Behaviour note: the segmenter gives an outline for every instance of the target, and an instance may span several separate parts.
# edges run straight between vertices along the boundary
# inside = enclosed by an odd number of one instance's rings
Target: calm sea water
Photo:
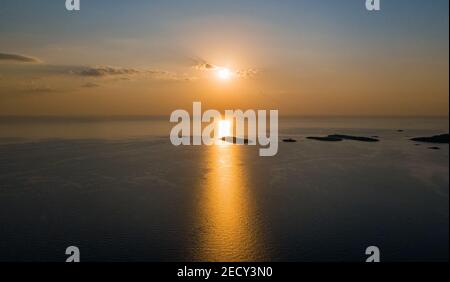
[[[162,118],[0,118],[0,261],[65,261],[65,248],[74,245],[80,248],[83,261],[365,261],[365,248],[374,245],[379,247],[384,261],[448,260],[449,200],[449,158],[448,145],[439,145],[440,150],[430,150],[428,144],[417,145],[408,138],[449,132],[448,119],[428,118],[290,118],[280,120],[280,136],[297,138],[298,143],[280,143],[278,155],[271,158],[258,157],[258,148],[247,146],[173,147],[169,140],[170,124]],[[305,136],[335,133],[380,137],[380,143],[342,142],[330,143],[307,140]]]

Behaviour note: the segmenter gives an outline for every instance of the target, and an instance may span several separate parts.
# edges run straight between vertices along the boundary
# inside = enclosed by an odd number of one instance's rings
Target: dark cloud
[[[125,75],[123,76],[136,75],[143,73],[137,69],[127,68],[112,67],[106,66],[101,66],[99,67],[88,67],[80,71],[79,74],[83,76],[95,77],[114,76],[118,76]]]
[[[92,82],[90,82],[83,84],[82,87],[85,88],[95,88],[100,87],[100,85]]]
[[[199,70],[206,71],[215,70],[219,68],[220,67],[207,63],[202,63],[204,62],[200,63],[199,63],[194,66],[195,68]]]
[[[39,63],[40,61],[39,59],[23,55],[15,54],[0,53],[0,62],[4,61],[8,62],[25,63]]]
[[[89,83],[81,82],[83,83],[79,87],[90,88],[101,86],[96,84],[99,80],[118,81],[153,80],[187,82],[196,80],[198,78],[187,73],[180,73],[148,68],[133,68],[125,67],[103,66],[61,65],[37,64],[15,64],[9,65],[0,63],[0,71],[6,71],[9,75],[31,78],[46,77],[61,78],[68,77],[89,78]],[[39,89],[35,89],[38,91],[30,91],[33,92],[39,92]],[[0,81],[2,81],[1,73],[0,75]],[[45,88],[41,90],[50,90]]]
[[[162,70],[143,69],[131,68],[116,67],[108,66],[97,66],[93,67],[84,67],[79,70],[70,72],[82,76],[96,78],[113,78],[123,80],[129,80],[133,78],[139,78],[144,79],[148,78],[153,79],[167,80],[184,81],[188,81],[193,80],[196,78],[185,75],[182,75]]]
[[[218,69],[219,67],[204,60],[200,58],[194,58],[192,59],[193,63],[193,67],[198,70],[203,71],[212,71]]]

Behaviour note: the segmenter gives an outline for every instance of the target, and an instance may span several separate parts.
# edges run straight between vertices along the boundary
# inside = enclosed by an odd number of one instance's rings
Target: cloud
[[[41,94],[57,92],[57,90],[44,82],[39,80],[40,79],[36,79],[24,83],[26,84],[22,88],[21,86],[20,92],[30,94]]]
[[[95,77],[116,76],[129,76],[141,74],[141,71],[137,70],[138,69],[126,68],[115,67],[105,66],[101,66],[97,67],[87,67],[78,73],[82,76]]]
[[[237,70],[236,72],[239,77],[244,78],[251,78],[259,74],[259,70],[250,68],[250,69],[241,70]]]
[[[166,80],[185,81],[189,81],[197,79],[185,74],[181,75],[176,73],[171,72],[162,70],[146,69],[130,68],[107,66],[95,66],[93,67],[84,67],[79,70],[74,71],[70,72],[82,76],[86,77],[99,78],[116,78],[122,80],[130,80],[133,78]]]
[[[203,62],[200,62],[193,66],[198,70],[205,71],[209,71],[216,70],[220,67],[207,63]]]
[[[88,88],[103,87],[102,83],[97,82],[102,81],[117,82],[122,81],[163,81],[186,82],[197,80],[198,78],[188,73],[181,73],[149,68],[119,67],[104,65],[97,66],[81,65],[53,65],[44,63],[34,64],[2,64],[0,59],[0,72],[6,71],[11,78],[31,79],[40,78],[50,78],[56,80],[63,79],[80,79],[78,87]],[[50,87],[39,87],[31,85],[19,90],[35,93],[40,92],[54,92],[55,90]],[[2,60],[12,60],[13,57],[17,61],[18,55],[12,56],[0,53]],[[6,80],[0,75],[0,83]],[[22,61],[27,61],[27,59],[20,57]],[[33,58],[26,57],[30,62]],[[63,88],[67,88],[67,83],[65,83]],[[36,63],[39,60],[35,59]]]
[[[237,77],[242,78],[244,79],[249,78],[256,76],[259,72],[258,70],[253,68],[245,69],[231,69],[227,67],[212,64],[203,60],[195,60],[194,59],[195,63],[193,67],[197,70],[204,72],[207,72],[214,71],[226,68],[226,69],[230,69],[230,71],[234,73]]]
[[[23,90],[26,92],[33,93],[49,93],[56,92],[56,90],[55,89],[48,86],[43,86],[41,87],[36,87]]]
[[[100,87],[100,85],[92,82],[90,82],[83,84],[82,87],[85,88],[95,88]]]
[[[40,60],[36,58],[23,55],[15,54],[0,53],[0,62],[4,61],[8,62],[21,63],[38,63],[42,62]]]

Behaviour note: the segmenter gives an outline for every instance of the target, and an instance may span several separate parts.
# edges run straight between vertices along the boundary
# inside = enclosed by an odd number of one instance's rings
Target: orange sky
[[[101,16],[97,12],[100,7],[88,4],[83,7],[86,11],[74,18],[44,1],[45,11],[32,13],[33,7],[15,6],[13,1],[7,1],[4,8],[7,12],[0,22],[0,36],[3,40],[0,52],[0,115],[166,115],[176,109],[191,109],[193,101],[201,101],[205,108],[224,109],[279,109],[280,115],[409,116],[448,116],[448,13],[443,13],[438,6],[448,7],[448,0],[434,6],[422,0],[406,8],[399,4],[387,4],[381,14],[374,15],[353,4],[345,4],[346,10],[335,5],[323,6],[311,1],[300,4],[293,0],[276,7],[268,3],[236,7],[231,4],[199,1],[190,1],[183,14],[176,5],[159,2],[117,7],[103,7]],[[216,74],[221,67],[227,67],[233,75],[229,80],[220,80]],[[22,23],[13,19],[25,18]]]

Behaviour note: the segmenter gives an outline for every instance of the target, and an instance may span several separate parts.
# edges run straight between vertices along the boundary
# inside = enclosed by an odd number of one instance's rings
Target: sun
[[[216,73],[217,77],[221,80],[225,80],[223,81],[230,80],[232,77],[232,71],[230,69],[226,68],[221,68],[216,71]]]

